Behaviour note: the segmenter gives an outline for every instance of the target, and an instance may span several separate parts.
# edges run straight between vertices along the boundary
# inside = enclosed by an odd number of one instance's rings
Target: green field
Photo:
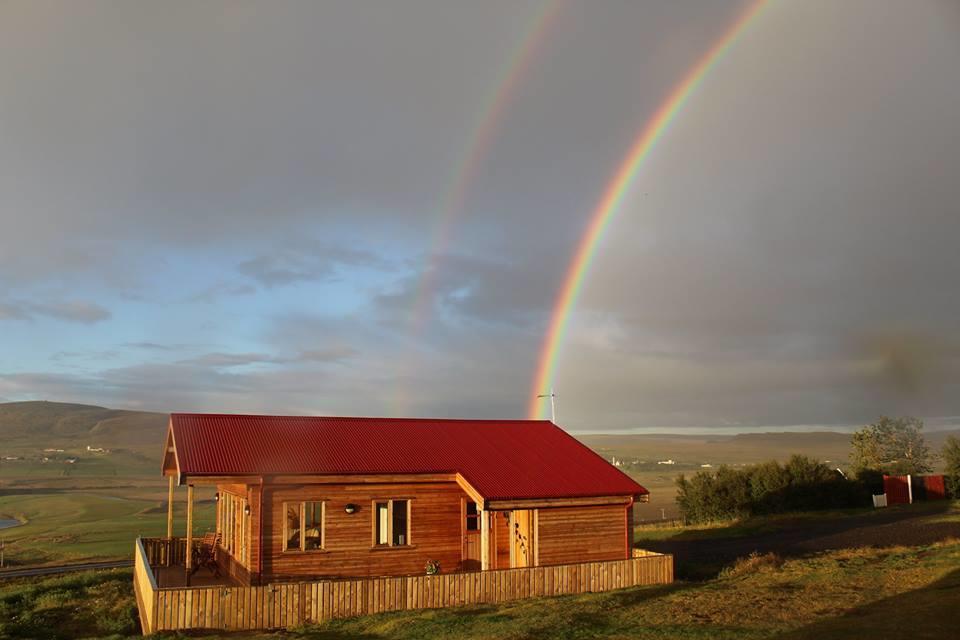
[[[166,534],[166,500],[142,488],[115,488],[108,492],[92,492],[74,491],[58,493],[40,492],[0,497],[0,513],[25,522],[21,526],[0,530],[0,537],[4,538],[7,566],[68,563],[97,559],[128,559],[132,557],[133,543],[137,536],[161,536]],[[195,506],[195,532],[200,533],[213,526],[214,512],[211,500],[207,498]],[[175,505],[175,525],[182,536],[185,519],[183,502]]]
[[[674,639],[741,638],[824,639],[901,638],[941,640],[955,635],[957,610],[960,604],[960,540],[949,537],[928,545],[849,548],[786,558],[773,554],[752,555],[727,563],[717,576],[701,581],[680,581],[668,586],[630,588],[609,593],[530,600],[509,604],[387,614],[334,622],[284,633],[235,634],[230,637],[270,639],[301,638],[305,640],[459,638],[467,639],[602,638]],[[34,580],[0,582],[0,638],[29,638],[134,637],[138,629],[129,571],[108,571]],[[734,525],[727,533],[736,538],[767,528],[775,539],[781,519],[768,522],[756,521],[745,531]],[[920,511],[918,525],[945,518],[956,525],[960,515],[960,504],[939,513]],[[846,521],[863,515],[839,513],[827,516],[842,530]],[[672,529],[671,536],[704,536],[704,530]],[[724,535],[724,527],[717,527],[709,534],[715,542]],[[198,639],[220,636],[191,634]],[[822,521],[824,514],[805,516]]]
[[[160,474],[160,450],[167,417],[160,414],[118,411],[98,407],[44,402],[0,403],[0,520],[18,520],[22,525],[1,529],[6,566],[64,563],[98,559],[131,559],[133,543],[137,536],[165,536],[167,484]],[[212,490],[202,489],[196,494],[195,527],[199,533],[213,525]],[[184,532],[185,489],[179,488],[175,501],[175,523],[178,532]],[[88,451],[87,446],[105,451]]]

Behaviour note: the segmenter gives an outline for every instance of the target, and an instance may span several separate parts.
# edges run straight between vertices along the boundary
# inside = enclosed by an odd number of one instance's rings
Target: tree
[[[875,470],[890,474],[919,474],[931,471],[931,455],[922,433],[923,424],[922,420],[910,417],[894,418],[883,416],[876,422],[854,433],[852,439],[852,460],[854,469],[858,471]]]
[[[946,439],[941,452],[945,467],[944,472],[948,491],[952,498],[960,498],[960,438],[951,435]]]

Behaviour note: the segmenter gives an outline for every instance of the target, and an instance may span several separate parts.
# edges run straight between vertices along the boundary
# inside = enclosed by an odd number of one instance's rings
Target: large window
[[[375,502],[373,512],[373,537],[374,545],[381,546],[404,546],[410,544],[410,500],[387,500]]]
[[[303,551],[322,550],[324,546],[324,515],[325,503],[321,501],[309,501],[305,502],[284,502],[285,519],[284,528],[284,551]]]
[[[219,496],[218,508],[219,524],[218,529],[221,534],[221,546],[243,564],[248,562],[247,525],[246,509],[248,504],[246,499],[223,491]]]

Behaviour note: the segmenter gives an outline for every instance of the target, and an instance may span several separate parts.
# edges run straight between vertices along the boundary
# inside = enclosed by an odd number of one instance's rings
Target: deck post
[[[480,537],[481,553],[481,570],[485,571],[490,568],[490,547],[489,543],[490,539],[490,512],[486,510],[481,510],[480,515],[481,533]]]
[[[174,489],[175,485],[174,480],[174,476],[171,475],[167,477],[169,481],[168,494],[167,532],[167,539],[169,540],[173,538],[173,515],[174,493]]]
[[[193,563],[192,549],[193,533],[193,498],[194,486],[188,483],[187,490],[187,513],[185,563],[186,579],[186,585],[189,586]]]

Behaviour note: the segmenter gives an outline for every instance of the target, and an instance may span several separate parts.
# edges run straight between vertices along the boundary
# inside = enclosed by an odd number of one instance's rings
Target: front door
[[[480,518],[477,505],[474,501],[464,500],[462,510],[462,534],[463,538],[462,559],[462,570],[469,571],[481,570]]]
[[[516,568],[534,566],[534,556],[533,547],[535,540],[533,533],[533,510],[513,510],[510,518],[511,536],[511,567]]]

